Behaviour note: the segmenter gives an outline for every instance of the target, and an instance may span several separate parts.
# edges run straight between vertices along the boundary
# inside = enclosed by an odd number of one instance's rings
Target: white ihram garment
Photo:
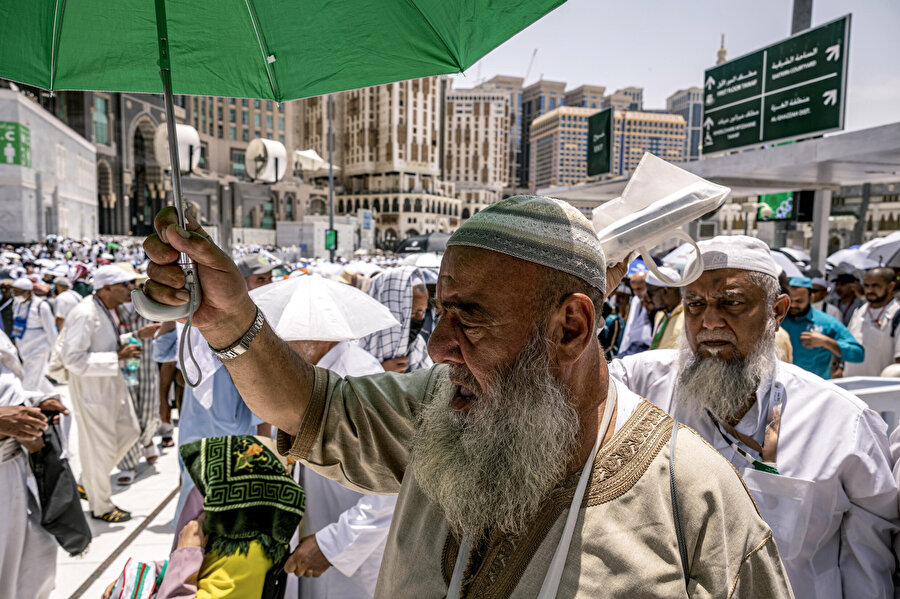
[[[0,598],[44,599],[49,596],[54,587],[56,570],[57,544],[54,538],[40,526],[41,513],[36,484],[30,469],[26,452],[14,438],[0,436],[0,503],[3,507],[4,515],[0,520]],[[17,374],[22,368],[8,362],[9,350],[15,351],[6,334],[0,333],[0,353],[4,357],[0,362],[0,406],[31,405],[40,401],[41,395],[24,390]]]
[[[630,301],[630,305],[628,315],[620,345],[620,352],[624,351],[631,345],[636,342],[643,342],[648,348],[652,340],[652,325],[646,310],[641,301],[636,295]]]
[[[675,350],[657,350],[612,361],[609,373],[698,433],[742,473],[762,512],[768,500],[785,502],[786,496],[769,495],[774,488],[785,495],[801,487],[805,495],[796,507],[807,525],[785,526],[786,521],[772,521],[763,513],[772,529],[796,598],[892,597],[894,560],[890,538],[898,529],[898,486],[892,475],[886,427],[881,417],[853,395],[793,365],[779,362],[774,378],[761,384],[755,404],[734,428],[762,444],[770,400],[779,394],[769,392],[779,388],[784,400],[778,439],[776,464],[780,475],[761,476],[722,436],[709,416],[699,416],[673,396],[678,372]],[[790,560],[783,553],[793,543],[800,549]]]
[[[82,468],[81,481],[87,493],[92,512],[99,516],[112,510],[110,474],[115,466],[138,439],[140,429],[130,396],[121,373],[117,353],[119,345],[125,343],[128,335],[119,335],[97,298],[92,295],[85,298],[69,312],[64,324],[64,341],[61,352],[62,361],[69,373],[69,388],[79,433],[79,451]]]
[[[36,298],[22,304],[14,305],[14,318],[25,317],[27,311],[27,323],[22,338],[15,340],[23,363],[24,373],[22,384],[26,390],[35,391],[52,392],[52,386],[44,377],[47,368],[50,350],[55,342],[57,331],[52,310],[44,300]]]
[[[301,578],[301,599],[348,599],[369,598],[373,597],[397,496],[366,495],[350,490],[305,468],[303,473],[307,504],[303,525],[305,535],[314,532],[320,549],[332,565],[318,578]],[[383,372],[381,364],[371,355],[353,342],[340,342],[318,361],[317,366],[329,369],[343,376],[360,376]]]
[[[861,363],[844,363],[844,376],[880,376],[884,368],[893,363],[900,357],[900,328],[892,333],[894,315],[900,310],[900,302],[894,299],[880,309],[871,308],[867,302],[855,310],[847,326],[850,332],[865,349],[865,357]]]

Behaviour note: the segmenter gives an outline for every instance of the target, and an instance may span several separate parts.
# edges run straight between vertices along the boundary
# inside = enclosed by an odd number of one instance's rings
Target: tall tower
[[[717,58],[716,65],[722,64],[722,63],[726,62],[726,50],[724,44],[725,33],[721,34],[721,42],[720,47],[717,52]]]

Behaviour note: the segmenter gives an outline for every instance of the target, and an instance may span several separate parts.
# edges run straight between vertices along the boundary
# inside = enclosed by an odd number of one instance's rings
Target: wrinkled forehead
[[[541,266],[497,252],[468,246],[451,246],[447,250],[443,258],[436,288],[436,296],[439,302],[460,301],[475,301],[487,305],[502,305],[514,310],[530,306],[536,287],[540,285]]]
[[[705,271],[698,279],[684,288],[683,295],[686,300],[691,297],[713,297],[739,294],[749,299],[762,299],[764,295],[764,290],[752,280],[751,272],[743,269],[715,269]]]

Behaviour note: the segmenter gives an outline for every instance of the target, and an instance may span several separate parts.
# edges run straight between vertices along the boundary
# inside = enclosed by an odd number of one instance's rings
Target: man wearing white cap
[[[82,466],[81,480],[94,518],[112,522],[122,522],[130,519],[130,513],[115,507],[111,501],[110,472],[138,438],[140,430],[130,396],[120,369],[119,361],[140,356],[141,346],[127,342],[132,333],[122,333],[115,308],[129,300],[136,276],[115,265],[106,265],[97,269],[93,276],[94,294],[86,297],[68,313],[62,333],[61,359],[69,374],[69,388],[79,432],[79,453]]]
[[[671,349],[675,347],[678,340],[681,336],[684,326],[684,316],[680,289],[669,285],[658,277],[652,272],[648,272],[646,279],[647,295],[652,306],[656,310],[654,326],[649,349]],[[659,267],[660,273],[672,280],[676,281],[680,280],[680,276],[674,269],[667,267]]]
[[[776,282],[777,268],[764,242],[746,236],[723,236],[699,243],[706,272],[684,289],[685,333],[679,350],[651,352],[612,362],[610,374],[697,431],[739,470],[773,532],[796,598],[892,597],[894,561],[890,538],[898,529],[898,488],[894,482],[884,420],[855,396],[794,365],[775,359],[774,335],[779,322],[785,318],[790,301]]]
[[[863,281],[867,301],[854,312],[848,325],[849,332],[865,347],[865,358],[861,363],[845,363],[844,376],[880,376],[883,370],[890,365],[900,361],[900,302],[894,299],[895,275],[893,268],[879,267],[866,272]]]
[[[167,207],[154,220],[158,232],[143,244],[151,261],[145,290],[159,302],[182,303],[184,277],[176,262],[181,250],[197,261],[204,298],[192,321],[223,360],[243,397],[257,414],[279,427],[279,448],[322,475],[361,492],[399,495],[374,596],[380,599],[414,597],[556,598],[591,599],[644,596],[789,597],[790,591],[772,535],[731,466],[694,433],[611,378],[596,333],[607,284],[606,260],[591,222],[565,201],[518,195],[490,205],[465,222],[448,241],[436,289],[437,324],[429,340],[429,354],[439,365],[405,374],[388,373],[346,378],[308,363],[277,336],[245,292],[237,266],[191,221],[191,233],[175,225],[175,211]],[[625,265],[611,270],[609,286],[615,289]]]
[[[12,288],[14,306],[12,330],[10,336],[16,344],[24,366],[23,386],[26,390],[33,391],[52,392],[52,387],[45,377],[50,351],[55,341],[57,333],[53,312],[45,300],[34,296],[32,281],[26,278],[19,278],[13,284]]]

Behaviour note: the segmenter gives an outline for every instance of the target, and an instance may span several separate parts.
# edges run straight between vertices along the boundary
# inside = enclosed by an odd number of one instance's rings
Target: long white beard
[[[508,372],[496,374],[484,389],[480,389],[469,371],[457,367],[450,376],[475,392],[478,398],[465,415],[454,412],[448,407],[457,387],[449,381],[435,392],[434,397],[424,408],[417,426],[412,452],[412,463],[417,481],[426,495],[441,507],[450,526],[458,534],[479,538],[492,527],[512,536],[521,532],[534,517],[551,490],[562,481],[577,446],[579,421],[570,390],[555,379],[550,370],[550,360],[543,337],[536,333]]]
[[[730,422],[743,414],[754,399],[759,385],[773,374],[777,361],[775,346],[775,322],[773,318],[766,326],[765,333],[752,353],[745,358],[727,361],[715,356],[703,357],[696,354],[690,348],[683,334],[679,341],[677,365],[679,373],[676,392],[680,402],[702,418],[707,409],[720,420]]]

